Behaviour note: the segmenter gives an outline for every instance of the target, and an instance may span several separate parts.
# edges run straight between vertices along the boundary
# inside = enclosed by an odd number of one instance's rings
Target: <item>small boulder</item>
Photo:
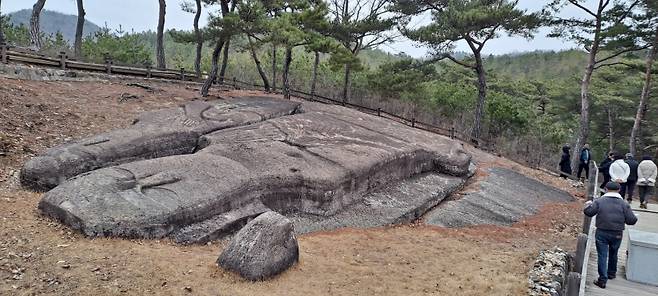
[[[273,211],[269,211],[260,215],[249,223],[237,233],[226,248],[221,254],[217,262],[221,267],[235,272],[249,280],[255,281],[267,279],[284,271],[298,261],[299,255],[299,249],[292,222],[285,217]]]

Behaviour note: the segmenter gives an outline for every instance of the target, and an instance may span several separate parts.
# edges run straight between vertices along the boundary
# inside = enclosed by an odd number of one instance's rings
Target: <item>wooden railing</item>
[[[181,69],[177,70],[171,69],[156,69],[146,65],[139,67],[115,65],[111,59],[107,58],[105,64],[101,64],[84,62],[69,58],[63,51],[56,57],[52,57],[45,55],[26,49],[4,45],[0,45],[0,58],[3,63],[16,62],[42,66],[57,67],[63,70],[79,70],[97,72],[103,72],[109,74],[114,74],[134,76],[139,76],[149,78],[158,78],[197,81],[201,81],[201,77],[197,77],[195,73]]]
[[[170,69],[156,69],[149,66],[139,67],[115,65],[111,59],[107,58],[105,64],[99,64],[83,62],[71,59],[63,51],[56,57],[47,56],[27,49],[0,44],[0,58],[3,63],[15,62],[50,67],[57,67],[63,70],[79,70],[140,77],[170,79],[197,82],[204,82],[207,76],[205,73],[199,77],[193,72],[187,71],[183,68],[178,70]],[[288,89],[289,94],[305,100],[345,106],[362,112],[396,121],[411,127],[467,142],[481,149],[489,151],[493,150],[484,140],[475,138],[468,134],[456,129],[453,124],[450,129],[418,121],[414,118],[408,118],[388,112],[381,108],[373,108],[337,100],[316,94],[293,89]],[[265,86],[258,83],[241,81],[235,78],[219,77],[217,79],[219,84],[237,89],[243,89],[266,90]],[[279,89],[278,93],[283,93]]]
[[[584,295],[585,283],[587,276],[587,270],[589,262],[589,258],[591,250],[592,236],[593,227],[591,227],[592,218],[583,214],[583,220],[581,232],[577,238],[576,254],[575,254],[573,271],[569,272],[567,279],[566,290],[566,296],[573,296]],[[595,161],[591,161],[589,170],[590,174],[585,193],[588,201],[592,201],[599,196],[600,192],[598,187],[599,177],[598,167]]]

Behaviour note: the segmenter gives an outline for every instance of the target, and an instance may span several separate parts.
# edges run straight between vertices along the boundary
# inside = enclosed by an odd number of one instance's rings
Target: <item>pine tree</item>
[[[157,67],[162,69],[166,69],[166,63],[164,47],[164,30],[166,10],[166,0],[159,0],[159,15],[157,29],[156,49],[156,53]]]
[[[397,17],[392,14],[392,1],[388,0],[339,0],[330,2],[331,36],[340,42],[350,54],[343,56],[343,60],[333,59],[340,62],[344,65],[343,88],[343,101],[348,102],[350,98],[351,78],[352,71],[359,67],[357,58],[360,52],[364,50],[373,49],[380,45],[392,42],[394,38],[389,31],[395,26]]]
[[[262,65],[257,53],[257,49],[267,41],[269,34],[269,30],[267,22],[268,18],[268,12],[261,1],[253,0],[243,0],[238,5],[238,12],[240,20],[240,33],[246,35],[248,43],[247,48],[254,62],[265,89],[266,91],[270,91],[271,89],[270,81],[262,67]]]
[[[211,70],[199,93],[204,97],[208,95],[211,85],[216,81],[218,72],[220,71],[219,58],[223,48],[225,48],[225,44],[230,37],[238,32],[239,32],[241,23],[239,17],[229,5],[231,4],[231,0],[203,0],[208,4],[219,4],[221,15],[214,15],[210,18],[207,30],[208,40],[214,40],[215,42],[214,48],[211,57]],[[232,5],[235,7],[235,3]]]
[[[40,15],[43,8],[45,4],[46,0],[38,0],[33,6],[32,13],[30,21],[30,28],[31,46],[37,50],[41,49],[42,44],[40,28]]]
[[[574,41],[587,51],[588,59],[580,85],[581,109],[578,136],[574,151],[579,152],[590,137],[590,85],[594,72],[600,68],[621,64],[615,60],[626,54],[649,47],[643,43],[638,44],[638,37],[632,20],[635,16],[635,12],[641,4],[640,0],[629,1],[621,0],[598,0],[595,8],[589,8],[584,1],[576,0],[554,0],[546,7],[555,13],[551,23],[554,28],[550,36],[563,38]],[[564,7],[571,7],[579,10],[585,14],[585,18],[575,17],[563,18],[558,15]],[[578,167],[578,158],[574,158],[571,163],[574,168]]]
[[[74,53],[76,58],[80,58],[82,54],[82,38],[85,20],[85,12],[83,4],[83,0],[77,0],[77,7],[78,13],[77,18],[76,31],[74,45]]]
[[[634,122],[629,141],[629,149],[631,153],[636,154],[637,150],[637,144],[640,137],[641,125],[648,108],[648,101],[651,93],[653,64],[658,54],[658,1],[654,0],[646,0],[642,3],[645,14],[643,20],[645,22],[644,29],[648,32],[647,36],[650,40],[650,44],[651,48],[648,52],[646,59],[644,82],[640,99],[635,117]]]
[[[0,44],[5,44],[6,42],[4,34],[4,18],[2,14],[2,9],[1,0],[0,1]]]
[[[280,10],[276,17],[268,20],[268,25],[270,34],[269,39],[273,43],[282,45],[285,49],[283,69],[283,89],[284,97],[290,98],[290,66],[292,62],[292,52],[295,47],[309,45],[324,32],[329,30],[329,25],[326,18],[328,12],[326,4],[322,1],[318,0],[293,0],[280,2]]]
[[[488,41],[498,37],[501,32],[531,38],[532,34],[541,24],[540,15],[535,13],[529,14],[522,10],[516,8],[517,1],[500,0],[437,0],[433,1],[421,0],[398,0],[397,9],[406,15],[417,15],[429,11],[432,16],[432,23],[416,29],[402,29],[403,34],[411,39],[428,46],[432,49],[433,60],[449,59],[455,63],[473,71],[477,74],[478,98],[471,136],[476,141],[480,139],[487,94],[487,81],[482,53]],[[459,41],[465,41],[471,51],[472,57],[466,60],[460,60],[453,55],[454,43]]]

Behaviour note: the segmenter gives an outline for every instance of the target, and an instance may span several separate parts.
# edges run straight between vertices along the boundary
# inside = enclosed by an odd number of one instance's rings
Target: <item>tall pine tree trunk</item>
[[[606,110],[608,121],[608,130],[609,146],[609,150],[607,151],[614,151],[615,149],[615,138],[614,125],[613,112],[610,107],[611,106],[606,106],[605,110]]]
[[[220,37],[217,42],[213,51],[211,59],[211,70],[209,74],[200,91],[201,96],[205,97],[208,96],[209,90],[213,83],[217,77],[217,75],[219,68],[219,58],[221,51],[224,46],[224,38]]]
[[[277,48],[275,44],[273,44],[272,47],[272,89],[275,93],[276,91],[276,85],[277,77],[276,68],[276,64]]]
[[[589,137],[590,127],[590,115],[589,117],[590,110],[589,89],[592,77],[596,64],[596,59],[599,49],[600,44],[601,20],[602,9],[603,9],[601,2],[600,1],[598,15],[596,19],[593,41],[589,52],[587,65],[585,69],[585,72],[581,81],[581,111],[579,132],[574,151],[575,153],[579,153],[587,142]],[[573,171],[577,171],[580,162],[579,157],[572,157],[572,165]]]
[[[646,65],[645,80],[640,100],[630,137],[629,148],[630,152],[635,155],[637,151],[636,145],[641,131],[641,123],[645,114],[647,109],[648,99],[650,95],[652,82],[652,74],[653,64],[657,54],[658,54],[658,28],[655,33],[653,45],[647,56]]]
[[[290,47],[286,47],[285,54],[284,66],[283,71],[283,80],[284,88],[283,92],[284,94],[284,98],[289,99],[290,99],[290,86],[289,75],[290,65],[292,61],[292,48]]]
[[[79,59],[82,55],[82,38],[85,20],[85,12],[83,4],[83,0],[77,0],[77,6],[78,14],[77,19],[76,32],[74,46],[74,51],[75,57]]]
[[[315,56],[313,68],[312,79],[311,84],[311,88],[310,93],[313,95],[315,95],[316,86],[317,80],[318,70],[320,58],[320,53],[317,51],[314,52]]]
[[[166,64],[164,46],[164,29],[166,9],[166,0],[159,0],[159,16],[157,30],[156,51],[157,67],[161,69],[166,69]]]
[[[478,78],[478,101],[476,106],[474,122],[473,127],[471,134],[472,138],[477,141],[480,140],[481,132],[481,128],[485,105],[486,103],[487,89],[486,74],[480,52],[475,52],[476,66],[475,70],[477,74]]]
[[[0,44],[2,44],[6,43],[6,41],[4,35],[3,27],[4,23],[3,20],[2,11],[1,6],[2,8],[1,1],[1,0],[0,1]]]
[[[223,50],[223,54],[221,66],[219,74],[221,83],[223,83],[226,77],[225,77],[228,61],[229,54],[230,40],[230,36],[226,38],[225,44]]]
[[[263,82],[264,87],[265,91],[269,92],[270,90],[270,85],[265,72],[262,68],[260,60],[258,58],[255,47],[251,38],[251,36],[247,35],[247,36],[250,52],[255,63],[258,72]]]
[[[344,68],[344,74],[343,95],[343,101],[344,103],[348,103],[350,94],[351,82],[351,64],[347,63]]]
[[[201,77],[201,65],[200,67],[201,62],[203,43],[203,37],[201,32],[199,28],[199,22],[201,15],[202,6],[201,4],[201,0],[196,0],[196,13],[194,19],[194,31],[196,39],[196,51],[194,64],[194,68],[196,77]]]
[[[33,5],[32,14],[30,20],[30,30],[31,46],[37,50],[40,50],[42,45],[41,41],[40,30],[40,14],[45,4],[46,0],[39,0]]]

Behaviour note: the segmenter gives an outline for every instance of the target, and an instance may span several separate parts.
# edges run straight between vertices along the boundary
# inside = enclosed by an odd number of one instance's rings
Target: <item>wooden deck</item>
[[[594,242],[591,243],[591,250],[588,263],[587,276],[584,295],[605,296],[621,295],[626,296],[654,296],[658,295],[658,286],[652,286],[633,282],[626,280],[626,263],[628,240],[628,233],[626,230],[619,252],[619,258],[617,278],[608,281],[606,289],[602,289],[594,285],[593,281],[597,279],[598,275],[597,266],[597,255]],[[635,200],[632,206],[638,218],[638,225],[627,227],[639,230],[658,233],[658,205],[650,203],[648,211],[638,211],[639,205]],[[592,221],[593,228],[596,221]],[[658,272],[658,266],[655,271]]]

